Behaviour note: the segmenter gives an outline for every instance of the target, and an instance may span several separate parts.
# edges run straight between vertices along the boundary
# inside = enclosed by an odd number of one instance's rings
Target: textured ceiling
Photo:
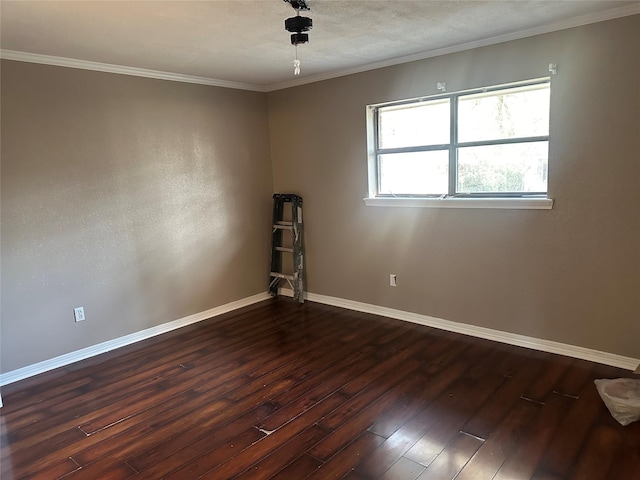
[[[296,14],[292,8],[281,0],[227,1],[18,1],[2,0],[0,4],[1,28],[0,45],[4,51],[16,51],[167,72],[252,85],[262,89],[294,81],[292,65],[294,49],[284,28],[284,19]],[[300,81],[361,69],[368,65],[455,47],[469,43],[514,38],[523,33],[532,33],[640,12],[640,1],[590,0],[431,1],[381,0],[307,0],[311,10],[303,14],[312,18],[314,25],[310,33],[310,43],[298,47],[303,70]]]

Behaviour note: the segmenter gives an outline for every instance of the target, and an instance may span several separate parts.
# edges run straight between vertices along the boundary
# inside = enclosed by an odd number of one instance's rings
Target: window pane
[[[524,192],[547,192],[548,141],[510,144],[458,148],[457,193]]]
[[[415,194],[446,194],[448,190],[448,151],[444,150],[391,154],[379,155],[380,189],[379,194],[394,194],[398,195]]]
[[[380,108],[378,112],[379,116],[378,148],[391,148],[433,145],[440,145],[449,143],[450,133],[450,114],[449,99],[445,99],[406,105],[402,105]]]
[[[458,141],[465,142],[536,136],[547,136],[549,132],[549,110],[550,94],[549,83],[531,86],[512,88],[491,92],[460,96],[458,104]]]

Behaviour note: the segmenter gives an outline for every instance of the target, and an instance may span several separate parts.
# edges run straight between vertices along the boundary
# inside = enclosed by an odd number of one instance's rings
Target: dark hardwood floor
[[[1,415],[1,480],[20,479],[261,479],[480,479],[640,479],[640,421],[623,428],[610,416],[592,383],[595,378],[631,377],[632,373],[593,363],[491,342],[389,319],[308,302],[302,305],[278,298],[4,387]]]

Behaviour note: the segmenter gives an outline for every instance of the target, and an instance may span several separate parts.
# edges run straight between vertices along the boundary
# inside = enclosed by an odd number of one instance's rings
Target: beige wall
[[[1,372],[9,371],[265,291],[268,262],[272,182],[265,94],[9,61],[2,61],[1,194],[2,213]],[[85,306],[87,321],[76,324],[73,320],[74,306]]]
[[[640,106],[640,15],[621,19],[269,93],[271,148],[276,191],[294,191],[304,196],[308,289],[313,292],[640,358]],[[365,105],[436,93],[436,82],[445,80],[450,91],[546,76],[550,62],[558,63],[558,74],[552,78],[549,193],[556,201],[552,211],[435,209],[366,207],[362,200],[367,191]],[[390,272],[398,275],[397,288],[388,287]]]
[[[304,196],[308,287],[312,292],[588,347],[638,358],[640,354],[640,55],[640,16],[631,17],[265,94],[7,61],[2,61],[1,198],[2,206],[0,372],[6,372],[265,291],[272,190],[296,192]],[[558,63],[559,74],[552,79],[551,145],[549,190],[556,203],[552,211],[402,209],[366,207],[362,200],[367,191],[365,105],[435,93],[436,81],[446,81],[449,91],[545,76],[549,62]],[[72,307],[84,305],[88,320],[75,324]],[[388,273],[398,274],[398,288],[388,287]]]

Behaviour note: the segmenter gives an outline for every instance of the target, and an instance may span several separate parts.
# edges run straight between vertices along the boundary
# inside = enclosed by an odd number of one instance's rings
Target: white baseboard
[[[640,359],[628,357],[578,346],[481,327],[394,309],[340,298],[311,293],[306,293],[305,298],[311,301],[401,320],[444,330],[513,345],[590,361],[633,371],[637,366],[640,370]],[[293,296],[291,289],[281,288],[280,293],[286,296]]]
[[[633,371],[640,364],[640,359],[633,358],[572,345],[446,320],[438,318],[375,305],[312,293],[306,293],[304,297],[310,301],[401,320],[449,331],[508,344],[595,362]],[[5,385],[128,345],[259,302],[270,298],[269,293],[261,293],[160,325],[66,354],[15,370],[0,375],[0,386]],[[293,296],[291,289],[281,288],[280,293],[287,296]]]
[[[220,306],[176,320],[98,344],[11,371],[0,375],[0,386],[5,385],[85,359],[171,331],[189,325],[268,299],[270,296],[265,292]]]

